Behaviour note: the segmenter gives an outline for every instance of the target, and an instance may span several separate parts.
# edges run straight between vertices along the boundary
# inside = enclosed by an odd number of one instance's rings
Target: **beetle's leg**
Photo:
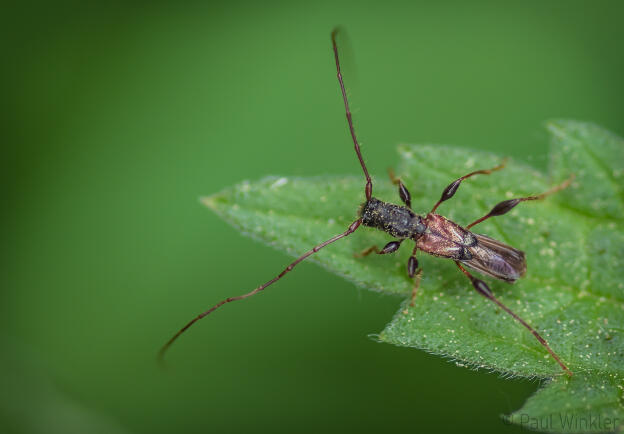
[[[412,294],[410,304],[410,306],[414,306],[420,283],[422,274],[422,268],[419,268],[418,261],[416,257],[417,247],[414,247],[412,254],[408,260],[407,267],[409,277],[413,279],[414,284],[413,285]]]
[[[435,212],[435,211],[441,203],[453,197],[460,185],[463,180],[478,174],[490,174],[495,171],[503,169],[506,165],[507,159],[504,159],[502,163],[490,169],[479,170],[472,172],[457,179],[448,185],[444,190],[439,201],[438,201],[430,212],[431,213]]]
[[[574,174],[572,176],[562,183],[539,195],[506,200],[495,205],[489,213],[473,222],[466,227],[467,230],[491,217],[503,215],[508,212],[521,202],[542,199],[563,189],[569,186],[574,178]]]
[[[363,257],[367,256],[372,253],[381,254],[387,254],[396,252],[399,249],[400,245],[403,240],[396,241],[392,241],[386,244],[381,250],[375,245],[372,246],[358,253],[354,253],[354,257]]]
[[[353,256],[357,258],[364,257],[365,257],[372,253],[379,253],[379,249],[377,245],[373,245],[359,252],[354,253]]]
[[[412,291],[412,294],[410,302],[410,306],[413,307],[415,304],[415,299],[418,293],[418,290],[420,285],[422,273],[422,268],[419,268],[416,272],[416,273],[413,279],[414,279],[414,283]]]
[[[558,356],[550,347],[544,338],[540,334],[521,318],[496,298],[491,291],[487,284],[483,281],[476,278],[469,272],[457,261],[455,261],[456,264],[463,273],[469,278],[475,289],[483,296],[496,304],[507,313],[531,332],[534,336],[545,348],[566,373],[571,376],[573,374],[566,365],[562,362]]]
[[[399,195],[401,199],[405,204],[409,208],[411,208],[411,196],[409,192],[405,186],[400,179],[401,178],[396,177],[394,172],[392,168],[389,168],[388,171],[389,176],[392,183],[398,186]]]
[[[417,295],[420,284],[422,273],[422,268],[419,268],[418,264],[418,260],[416,258],[417,247],[414,247],[412,254],[408,260],[407,269],[409,277],[413,279],[413,285],[411,298],[409,306],[413,307],[415,304],[415,299]],[[403,312],[403,314],[408,314],[408,309],[406,308]]]

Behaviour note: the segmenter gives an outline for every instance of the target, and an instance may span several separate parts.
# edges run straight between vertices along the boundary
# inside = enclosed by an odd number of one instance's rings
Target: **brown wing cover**
[[[457,260],[469,267],[483,274],[511,283],[524,275],[526,271],[526,260],[523,252],[487,236],[475,234],[442,216],[435,214],[428,214],[424,221],[427,226],[425,233],[421,234],[416,238],[417,248],[431,255]]]
[[[484,235],[473,234],[477,240],[476,245],[468,248],[473,257],[468,260],[460,260],[463,264],[483,274],[512,283],[516,280],[524,275],[526,271],[526,261],[524,252],[516,249],[501,242]]]
[[[418,234],[416,240],[418,249],[435,256],[461,260],[470,258],[467,248],[476,244],[476,240],[472,233],[442,216],[435,214],[429,214],[424,221],[427,228],[424,234]]]

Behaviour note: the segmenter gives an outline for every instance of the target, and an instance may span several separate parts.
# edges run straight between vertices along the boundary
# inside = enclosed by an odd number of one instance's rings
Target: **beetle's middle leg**
[[[444,190],[439,201],[438,201],[430,212],[431,213],[435,212],[435,211],[441,203],[453,197],[460,185],[463,180],[478,174],[490,174],[495,171],[502,170],[505,166],[507,161],[507,157],[499,165],[492,168],[474,171],[457,179],[448,185]]]
[[[411,299],[410,306],[414,306],[415,301],[418,291],[420,284],[422,273],[422,268],[419,268],[419,264],[416,257],[417,247],[414,247],[412,254],[408,260],[407,267],[409,277],[413,279],[414,284],[413,286]]]
[[[422,273],[422,268],[419,268],[418,260],[416,258],[417,247],[414,247],[412,254],[408,260],[407,267],[408,274],[411,279],[413,279],[413,286],[412,291],[411,300],[409,305],[413,307],[415,304],[415,299],[417,295],[420,284]],[[405,314],[409,313],[406,308],[403,312]]]
[[[403,240],[398,240],[396,241],[392,241],[388,243],[381,249],[378,248],[376,244],[358,253],[354,253],[354,257],[358,258],[359,257],[365,257],[372,253],[381,254],[387,254],[396,252],[399,248]]]
[[[542,199],[559,191],[569,186],[574,179],[574,175],[571,175],[567,180],[560,184],[541,194],[533,196],[511,199],[503,201],[494,206],[489,213],[473,222],[466,227],[467,230],[491,217],[503,215],[508,212],[521,202],[527,201],[538,200]]]

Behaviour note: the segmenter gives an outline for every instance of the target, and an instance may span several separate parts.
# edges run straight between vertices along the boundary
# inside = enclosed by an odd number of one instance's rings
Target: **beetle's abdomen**
[[[422,221],[421,217],[417,215],[408,208],[403,206],[388,203],[372,198],[364,204],[361,210],[362,223],[366,226],[373,227],[383,231],[397,238],[411,238],[416,237],[424,232],[426,228]]]

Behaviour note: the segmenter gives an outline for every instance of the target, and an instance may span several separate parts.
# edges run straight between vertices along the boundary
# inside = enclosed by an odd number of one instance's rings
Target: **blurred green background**
[[[398,308],[400,300],[362,291],[312,264],[306,264],[263,295],[224,309],[191,330],[171,351],[167,371],[159,369],[154,356],[166,339],[192,316],[225,297],[247,291],[281,271],[288,257],[244,237],[199,204],[198,198],[245,179],[253,180],[268,175],[359,174],[359,169],[348,134],[334,68],[329,36],[332,26],[342,24],[350,33],[344,70],[369,169],[381,177],[396,160],[397,143],[443,143],[494,151],[546,168],[547,136],[541,125],[547,118],[562,117],[593,121],[624,135],[623,2],[371,2],[157,2],[147,3],[24,3],[4,9],[3,25],[2,214],[0,404],[1,433],[327,432],[520,432],[519,428],[505,426],[498,415],[517,409],[538,386],[538,382],[501,380],[497,375],[470,371],[424,352],[374,343],[366,334],[379,332]]]

